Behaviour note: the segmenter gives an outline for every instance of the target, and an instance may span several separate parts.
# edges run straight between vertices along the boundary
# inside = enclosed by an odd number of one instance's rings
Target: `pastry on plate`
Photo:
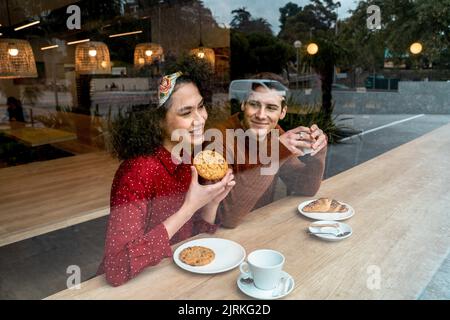
[[[348,209],[349,208],[345,205],[334,199],[324,198],[320,198],[311,202],[302,209],[304,212],[313,213],[324,213],[322,212],[331,213],[342,213],[347,211]]]
[[[215,256],[214,251],[206,247],[200,246],[194,246],[192,247],[188,247],[182,250],[179,255],[179,259],[183,262],[189,265],[194,266],[202,266],[206,265],[210,263],[214,260]]]
[[[196,168],[199,175],[203,178],[207,180],[220,180],[225,176],[228,169],[228,164],[225,159],[220,153],[210,150],[205,150],[198,153],[194,158],[193,163]]]

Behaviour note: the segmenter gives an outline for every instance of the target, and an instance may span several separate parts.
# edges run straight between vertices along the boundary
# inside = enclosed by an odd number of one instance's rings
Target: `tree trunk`
[[[332,111],[333,111],[332,100],[332,94],[333,72],[333,65],[331,64],[329,65],[328,65],[322,70],[321,75],[322,102],[322,107],[325,114],[329,119],[331,119]]]

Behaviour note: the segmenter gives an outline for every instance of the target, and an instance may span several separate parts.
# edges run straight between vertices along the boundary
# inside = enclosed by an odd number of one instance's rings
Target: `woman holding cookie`
[[[146,268],[157,264],[163,259],[172,255],[171,245],[203,232],[214,233],[218,226],[214,224],[218,206],[236,183],[230,169],[218,183],[207,185],[199,185],[197,169],[181,160],[190,155],[178,154],[174,150],[179,141],[172,141],[172,132],[181,129],[184,134],[181,138],[192,145],[200,145],[203,141],[203,132],[207,114],[202,97],[196,84],[189,78],[178,73],[163,77],[159,87],[159,100],[157,106],[119,116],[112,126],[112,143],[115,155],[123,161],[116,173],[111,189],[110,210],[103,261],[97,274],[105,273],[107,281],[114,286],[120,285],[134,277]]]

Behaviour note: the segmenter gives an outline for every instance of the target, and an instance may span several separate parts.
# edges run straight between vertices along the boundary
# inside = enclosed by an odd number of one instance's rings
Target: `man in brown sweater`
[[[234,173],[236,184],[222,204],[218,211],[222,226],[229,228],[235,228],[247,214],[256,209],[273,202],[276,183],[279,176],[286,185],[289,194],[312,196],[318,191],[323,176],[327,146],[327,137],[316,125],[309,127],[300,126],[286,132],[278,125],[278,121],[286,116],[287,108],[285,100],[286,94],[275,89],[256,84],[241,105],[241,112],[235,114],[217,128],[221,131],[223,139],[222,150],[219,150],[229,161]],[[276,170],[271,174],[264,174],[261,169],[268,168],[269,164],[261,160],[260,148],[266,148],[265,152],[276,164]],[[248,133],[244,144],[236,142],[235,137],[227,139],[227,132],[239,130]],[[253,146],[251,139],[256,139],[256,150]],[[251,161],[256,157],[257,161]]]

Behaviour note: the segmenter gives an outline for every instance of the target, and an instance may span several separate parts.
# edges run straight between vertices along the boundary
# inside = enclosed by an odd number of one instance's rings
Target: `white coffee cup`
[[[240,266],[240,271],[246,277],[252,278],[256,287],[263,290],[273,290],[278,284],[281,277],[281,272],[286,258],[278,251],[267,249],[260,249],[262,250],[257,250],[250,253],[247,258],[247,262],[243,262]]]

